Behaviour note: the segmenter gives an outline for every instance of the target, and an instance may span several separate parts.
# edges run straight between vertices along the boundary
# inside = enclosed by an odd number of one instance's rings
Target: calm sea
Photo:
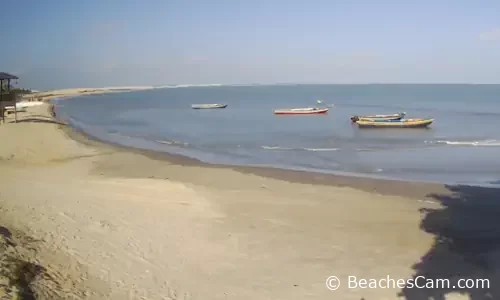
[[[447,183],[484,184],[500,184],[500,85],[278,85],[274,86],[234,86],[169,88],[135,92],[85,96],[56,102],[59,114],[74,126],[95,137],[128,146],[186,155],[206,162],[239,165],[255,165],[364,176],[386,177]],[[431,117],[436,120],[429,129],[358,129],[348,118],[354,114],[383,114],[407,111],[407,117]],[[331,109],[327,115],[307,116],[274,116],[273,109],[315,106],[318,99]],[[189,107],[194,103],[228,103],[227,109],[194,110]]]

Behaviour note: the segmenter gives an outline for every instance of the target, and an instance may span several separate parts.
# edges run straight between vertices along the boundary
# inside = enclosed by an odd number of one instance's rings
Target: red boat
[[[274,114],[281,115],[294,115],[315,114],[324,114],[328,112],[328,108],[294,108],[290,109],[280,109],[274,110]]]

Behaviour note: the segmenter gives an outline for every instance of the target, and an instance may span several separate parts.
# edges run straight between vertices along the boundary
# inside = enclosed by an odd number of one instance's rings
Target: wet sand
[[[208,165],[184,157],[123,148],[90,139],[53,120],[44,106],[36,106],[18,116],[21,121],[0,126],[0,139],[7,142],[0,150],[0,201],[2,226],[19,230],[38,241],[38,250],[24,257],[45,268],[47,274],[62,274],[53,280],[75,284],[62,284],[59,292],[80,299],[397,299],[402,291],[407,299],[426,299],[455,293],[458,289],[404,289],[398,288],[348,289],[347,277],[408,279],[420,274],[430,277],[442,276],[455,280],[458,274],[465,277],[497,278],[497,243],[500,239],[500,223],[495,217],[499,210],[494,200],[499,199],[497,190],[356,178],[261,168],[237,168]],[[497,294],[493,284],[489,290],[461,289],[468,294],[475,293],[475,299],[486,299],[486,293]],[[325,287],[326,278],[335,275],[342,283],[336,292]]]

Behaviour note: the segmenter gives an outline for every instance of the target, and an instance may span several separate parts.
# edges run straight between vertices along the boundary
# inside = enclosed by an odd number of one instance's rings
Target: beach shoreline
[[[280,168],[260,166],[250,166],[217,164],[209,163],[183,155],[125,146],[105,140],[100,139],[68,124],[69,126],[62,127],[63,132],[70,138],[81,143],[97,147],[111,147],[125,151],[130,151],[145,155],[150,158],[178,165],[183,165],[196,166],[210,168],[222,168],[234,170],[244,174],[247,173],[260,176],[292,182],[306,184],[312,184],[342,187],[348,187],[364,191],[377,193],[387,195],[394,195],[412,198],[422,199],[427,198],[428,194],[446,192],[445,184],[419,181],[416,180],[377,178],[373,176],[361,174],[343,175],[310,171],[296,170]],[[72,99],[64,97],[57,100],[68,101]],[[65,120],[57,119],[63,122]]]
[[[445,245],[459,235],[461,243],[479,245],[481,255],[488,255],[488,270],[496,270],[495,239],[497,205],[493,200],[498,198],[498,190],[387,181],[264,168],[237,167],[206,164],[180,156],[118,146],[97,141],[50,117],[49,105],[45,104],[20,113],[18,124],[9,122],[0,128],[0,138],[10,142],[0,149],[1,217],[5,227],[20,228],[35,239],[40,240],[43,251],[28,257],[70,282],[78,282],[59,293],[63,295],[85,295],[81,299],[270,299],[323,299],[334,296],[344,299],[401,299],[397,294],[402,293],[410,300],[428,299],[425,295],[450,294],[450,289],[421,290],[416,297],[413,289],[349,289],[344,285],[336,292],[325,287],[326,278],[335,274],[344,282],[348,275],[360,278],[411,278],[419,275],[456,278],[456,274],[497,279],[497,273],[484,270],[468,261],[475,259],[477,252]],[[441,273],[453,266],[453,275]]]
[[[239,166],[207,163],[187,156],[165,152],[130,147],[97,138],[88,134],[83,131],[69,125],[61,128],[68,137],[78,142],[89,146],[98,147],[109,147],[122,151],[127,151],[140,154],[152,159],[180,166],[188,166],[217,169],[224,169],[233,170],[242,174],[250,174],[284,181],[294,183],[351,188],[367,192],[371,192],[386,195],[399,196],[417,199],[426,199],[430,194],[439,193],[445,193],[448,189],[442,184],[415,181],[390,179],[383,179],[352,175],[352,176],[316,172],[257,166]]]
[[[474,138],[451,134],[446,130],[449,126],[444,118],[434,130],[414,131],[396,130],[368,132],[355,128],[340,115],[348,116],[355,109],[368,109],[364,107],[354,108],[340,102],[335,118],[306,118],[294,123],[294,118],[281,120],[265,114],[263,110],[272,108],[273,104],[263,107],[263,103],[256,103],[257,114],[253,109],[251,102],[235,102],[229,109],[210,112],[199,112],[188,109],[189,98],[183,99],[189,95],[200,97],[237,92],[250,97],[255,93],[271,93],[271,91],[237,90],[231,91],[224,88],[215,88],[201,91],[191,90],[176,91],[170,90],[124,95],[89,98],[90,106],[86,105],[87,98],[65,104],[59,100],[61,116],[73,125],[104,142],[112,142],[127,146],[183,155],[212,164],[223,164],[233,167],[237,166],[270,168],[360,178],[442,185],[467,185],[499,188],[495,161],[490,162],[498,149],[495,143],[488,143],[480,137]],[[261,118],[270,128],[252,129],[251,121]],[[234,123],[234,130],[220,125],[222,120]],[[112,110],[118,115],[107,120],[106,112]],[[142,98],[148,98],[147,108],[140,105]],[[469,158],[461,168],[460,157]],[[173,97],[171,101],[161,101],[169,95]],[[206,129],[202,122],[213,122]],[[102,107],[94,114],[92,107]],[[485,140],[490,133],[483,132]],[[247,138],[237,132],[249,134]],[[476,145],[475,139],[484,142]],[[180,108],[184,117],[177,113]]]

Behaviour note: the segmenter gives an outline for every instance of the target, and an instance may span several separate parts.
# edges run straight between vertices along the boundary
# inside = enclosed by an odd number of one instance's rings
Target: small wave
[[[336,151],[340,149],[338,148],[294,148],[290,147],[272,146],[259,146],[263,149],[268,150],[289,150],[306,151],[319,152]]]
[[[190,143],[180,141],[172,140],[156,140],[157,143],[171,145],[177,145],[188,146],[189,144]]]
[[[375,149],[361,148],[356,148],[355,150],[360,152],[364,152],[375,151],[377,150]]]
[[[340,149],[338,148],[302,148],[303,150],[308,151],[318,152],[329,151],[336,151]]]
[[[261,146],[262,149],[269,150],[294,150],[294,148],[285,147],[275,146]]]
[[[496,140],[492,139],[492,140],[472,141],[453,141],[445,140],[429,141],[425,141],[425,143],[434,144],[442,144],[460,146],[480,146],[478,147],[485,146],[500,146],[500,140]]]
[[[169,85],[157,87],[158,88],[171,88],[169,89],[176,88],[180,88],[199,87],[220,87],[224,85],[222,84],[181,84],[177,85]]]
[[[108,135],[113,136],[123,137],[128,138],[129,136],[124,135],[117,131],[108,131],[108,133],[107,131]]]

